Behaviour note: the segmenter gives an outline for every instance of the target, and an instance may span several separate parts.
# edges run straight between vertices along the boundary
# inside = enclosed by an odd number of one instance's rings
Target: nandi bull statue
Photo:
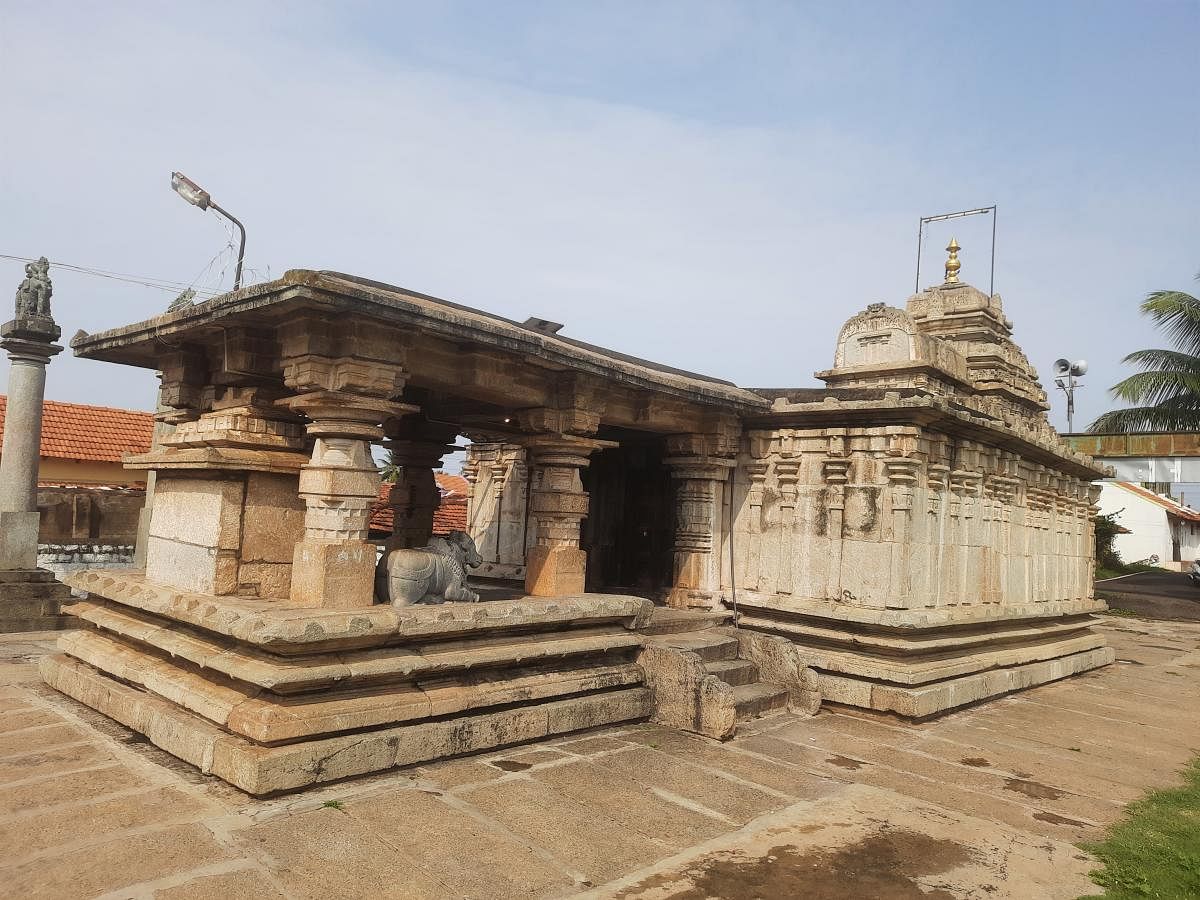
[[[480,596],[468,588],[466,569],[478,567],[483,561],[471,536],[464,532],[456,530],[443,537],[435,535],[424,548],[416,549],[403,548],[393,550],[383,556],[376,569],[376,594],[380,600],[399,606],[421,603],[464,602],[479,602]]]

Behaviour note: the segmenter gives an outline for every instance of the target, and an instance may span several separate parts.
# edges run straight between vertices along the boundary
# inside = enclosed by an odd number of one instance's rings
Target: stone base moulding
[[[1031,619],[1018,608],[1004,613],[979,608],[974,622],[954,625],[939,611],[921,611],[917,615],[891,610],[878,611],[871,622],[870,610],[858,610],[857,621],[825,619],[810,612],[781,611],[739,599],[740,624],[744,630],[783,636],[795,644],[803,661],[815,672],[821,700],[888,712],[919,719],[1113,663],[1116,654],[1091,627],[1096,621],[1090,613],[1104,609],[1102,602],[1064,604],[1060,614]],[[906,627],[896,620],[910,614],[914,621]]]
[[[69,577],[74,586],[90,594],[70,607],[84,627],[61,638],[58,655],[44,659],[41,673],[49,685],[145,735],[152,743],[252,794],[260,795],[602,725],[648,718],[652,701],[636,658],[643,641],[635,629],[649,618],[650,602],[636,597],[598,595],[397,608],[381,605],[359,609],[305,609],[257,599],[194,594],[146,582],[140,572],[88,570]]]
[[[61,613],[62,605],[71,601],[71,589],[55,579],[54,573],[40,568],[21,570],[0,570],[0,633],[17,633],[62,630],[77,627],[78,623],[72,616]]]

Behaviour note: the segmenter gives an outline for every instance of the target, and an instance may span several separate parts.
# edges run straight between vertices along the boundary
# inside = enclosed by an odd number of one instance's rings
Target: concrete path
[[[761,720],[725,745],[648,725],[612,729],[340,784],[297,795],[259,802],[174,760],[134,735],[38,684],[34,663],[52,642],[19,635],[0,640],[0,883],[6,896],[68,898],[528,898],[547,897],[696,898],[1071,898],[1095,890],[1085,875],[1093,863],[1074,844],[1095,838],[1144,790],[1176,783],[1176,772],[1200,747],[1200,626],[1113,618],[1104,627],[1120,657],[1114,666],[919,725],[842,710],[807,719],[784,715]]]

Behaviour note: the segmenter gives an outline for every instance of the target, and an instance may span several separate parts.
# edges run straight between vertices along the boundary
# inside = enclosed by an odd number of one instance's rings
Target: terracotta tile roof
[[[1188,521],[1200,522],[1200,512],[1177,502],[1168,497],[1156,493],[1134,483],[1126,482],[1113,482],[1116,486],[1153,503],[1165,509],[1169,514]]]
[[[435,476],[438,486],[444,497],[448,495],[457,495],[466,498],[469,486],[466,478],[460,475],[441,472],[436,472]]]
[[[40,453],[41,457],[102,462],[121,462],[125,454],[149,452],[154,422],[152,413],[104,407],[92,406],[45,400],[43,407],[43,421]],[[7,397],[0,394],[0,438],[3,433],[7,402]]]
[[[462,476],[436,472],[435,476],[441,495],[441,502],[434,515],[433,534],[446,534],[453,530],[466,530],[467,522],[467,499],[466,494],[468,483]],[[385,504],[387,493],[391,485],[386,483],[380,486],[379,498],[372,508],[370,527],[371,533],[390,534],[393,527],[393,509]]]

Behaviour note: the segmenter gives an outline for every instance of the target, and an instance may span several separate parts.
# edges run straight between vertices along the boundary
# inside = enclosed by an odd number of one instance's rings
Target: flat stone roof
[[[164,341],[176,341],[189,335],[236,324],[259,325],[282,319],[287,307],[326,308],[333,312],[350,309],[385,322],[414,325],[430,335],[521,355],[533,355],[566,369],[618,380],[635,387],[658,388],[690,394],[699,402],[717,403],[746,411],[767,408],[769,401],[726,380],[678,369],[556,334],[550,334],[497,315],[393,285],[338,272],[296,269],[286,272],[280,279],[244,288],[189,307],[126,326],[94,334],[79,333],[70,343],[77,356],[154,369]]]

